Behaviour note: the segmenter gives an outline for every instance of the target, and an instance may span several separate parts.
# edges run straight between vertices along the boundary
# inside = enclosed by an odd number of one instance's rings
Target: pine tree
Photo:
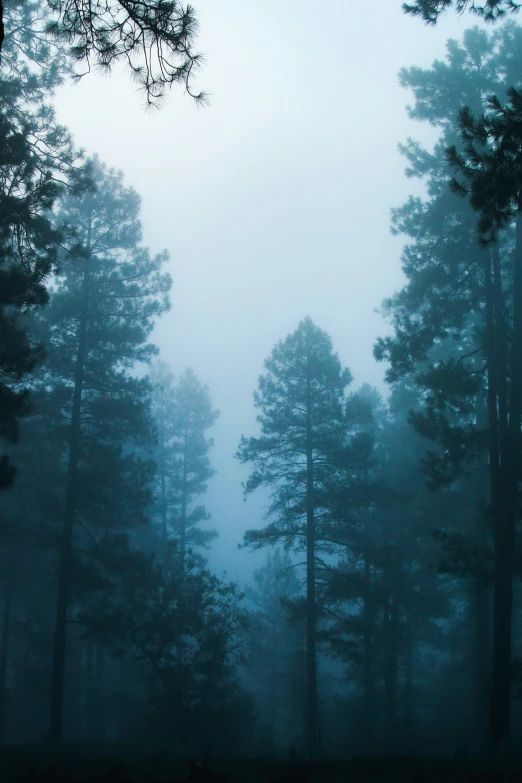
[[[152,378],[155,390],[154,408],[159,440],[158,451],[160,509],[164,552],[167,552],[169,528],[179,545],[180,566],[183,567],[188,547],[205,548],[217,535],[216,531],[201,529],[201,523],[209,520],[210,516],[203,505],[195,505],[200,496],[205,493],[208,482],[216,472],[211,468],[208,456],[213,440],[206,437],[206,430],[213,426],[220,412],[212,409],[208,387],[201,384],[193,371],[187,368],[176,383],[164,364],[155,366]]]
[[[51,211],[66,182],[72,185],[72,166],[75,160],[70,137],[57,123],[48,98],[61,79],[56,68],[41,69],[48,51],[36,44],[27,31],[38,17],[38,4],[30,3],[9,8],[7,12],[14,29],[6,37],[0,72],[0,100],[3,106],[0,121],[0,440],[13,444],[19,440],[19,419],[29,411],[29,392],[27,380],[43,356],[41,347],[27,331],[26,315],[46,304],[48,297],[46,283],[57,262],[58,248],[63,236],[52,221]],[[14,479],[15,469],[5,454],[0,456],[0,489],[9,486]]]
[[[495,441],[490,455],[491,469],[497,472],[492,481],[492,500],[494,519],[494,614],[490,741],[493,748],[510,734],[513,581],[515,570],[516,523],[518,519],[520,460],[522,452],[521,428],[522,424],[522,192],[520,185],[522,154],[522,93],[511,87],[508,91],[508,103],[504,106],[496,96],[488,100],[489,111],[476,120],[469,108],[463,108],[460,117],[460,130],[465,149],[460,154],[454,147],[448,151],[449,159],[460,176],[460,181],[454,180],[452,184],[455,191],[465,196],[469,194],[471,204],[478,214],[478,233],[482,244],[497,245],[498,233],[508,226],[515,226],[515,244],[512,259],[510,299],[506,317],[504,300],[498,302],[493,289],[488,299],[488,305],[494,312],[494,319],[488,330],[491,350],[495,349],[495,376],[490,379],[490,391],[496,410],[491,410],[490,431]],[[506,287],[498,264],[494,269],[500,293]]]
[[[429,24],[435,24],[440,16],[446,11],[454,7],[457,13],[461,14],[468,8],[473,13],[488,21],[496,21],[505,17],[508,12],[516,12],[522,7],[520,3],[515,0],[482,0],[478,2],[474,0],[417,0],[413,3],[403,3],[403,10],[408,14],[415,16],[420,16],[422,20]]]
[[[96,190],[79,198],[72,195],[65,199],[57,219],[75,226],[74,238],[66,250],[68,257],[41,329],[47,330],[48,354],[43,382],[52,388],[51,397],[56,418],[56,432],[64,438],[66,457],[65,503],[59,560],[51,715],[51,742],[61,742],[67,615],[73,581],[74,535],[80,513],[100,522],[121,519],[124,513],[145,515],[150,471],[132,452],[131,446],[149,435],[151,425],[148,411],[149,383],[130,374],[136,362],[147,362],[157,350],[147,341],[156,319],[168,306],[169,277],[161,270],[167,259],[166,252],[152,258],[148,250],[140,246],[139,198],[133,190],[124,187],[122,174],[108,170],[95,160],[92,167]]]
[[[245,533],[245,544],[257,548],[282,542],[286,549],[292,548],[306,551],[307,629],[307,746],[311,759],[316,755],[318,738],[316,650],[317,620],[316,591],[316,553],[322,537],[321,515],[324,510],[323,483],[327,477],[333,454],[343,438],[345,390],[351,379],[349,371],[342,369],[339,359],[333,352],[330,338],[314,324],[310,318],[305,318],[294,333],[278,343],[265,363],[265,374],[260,377],[258,390],[253,394],[262,433],[260,437],[242,437],[237,456],[244,463],[253,463],[253,471],[245,486],[246,495],[263,485],[271,489],[271,502],[266,517],[274,519],[265,529]]]
[[[490,549],[492,542],[496,553],[497,626],[493,657],[497,660],[490,720],[490,743],[495,746],[506,733],[510,686],[506,636],[509,624],[512,557],[499,554],[498,529],[504,529],[504,489],[511,481],[501,473],[514,463],[507,454],[509,406],[507,391],[512,370],[510,358],[513,272],[512,255],[516,240],[512,226],[501,232],[499,227],[509,221],[511,190],[504,185],[495,192],[495,144],[509,146],[499,101],[493,107],[491,140],[486,122],[473,119],[483,111],[488,92],[509,95],[508,80],[516,73],[522,49],[522,33],[512,22],[491,36],[480,30],[466,31],[463,45],[448,43],[448,65],[435,64],[431,70],[410,69],[401,73],[404,85],[414,88],[416,103],[410,114],[442,128],[441,139],[431,157],[411,142],[407,149],[412,172],[427,179],[430,199],[411,201],[395,214],[395,227],[413,240],[404,253],[404,266],[409,284],[385,306],[394,321],[395,335],[377,343],[376,357],[390,359],[389,381],[408,377],[424,391],[424,404],[410,416],[418,432],[436,444],[424,458],[424,467],[433,488],[452,487],[452,491],[472,493],[474,515],[464,515],[455,531],[446,526],[437,533],[444,549],[444,569],[457,573],[471,585],[475,609],[474,624],[481,646],[476,662],[476,703],[481,705],[477,715],[484,714],[484,687],[480,684],[489,669],[487,633]],[[476,241],[476,215],[470,206],[483,211],[479,228],[493,240],[488,248]],[[452,173],[449,164],[462,169],[468,181],[449,188]],[[457,196],[471,190],[471,199],[457,202]],[[461,97],[470,102],[471,109],[460,110]],[[489,492],[483,480],[489,461]],[[516,170],[516,161],[510,161],[511,173]],[[499,193],[505,203],[493,202]],[[504,651],[499,663],[499,643]],[[497,531],[491,542],[489,530]],[[482,413],[485,398],[488,413]],[[506,154],[518,155],[513,148]]]
[[[108,71],[118,61],[124,62],[143,88],[148,103],[156,103],[164,96],[166,89],[174,84],[182,84],[190,95],[199,102],[206,100],[204,93],[193,93],[191,88],[193,72],[199,67],[202,57],[193,50],[198,26],[194,9],[175,0],[148,0],[144,2],[114,0],[111,4],[96,3],[87,8],[80,0],[50,1],[38,4],[39,13],[32,18],[31,25],[26,35],[42,49],[46,47],[54,54],[60,49],[70,64],[78,63],[82,68],[75,73],[77,80],[90,71],[93,63]],[[16,25],[11,8],[13,4],[15,15],[24,4],[17,2],[4,7],[0,2],[0,56],[3,62],[5,49],[10,36],[21,31]]]

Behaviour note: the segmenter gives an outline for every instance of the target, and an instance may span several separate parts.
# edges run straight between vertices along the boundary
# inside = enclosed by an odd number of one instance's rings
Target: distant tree
[[[307,620],[307,742],[309,755],[313,758],[316,753],[318,737],[316,663],[316,553],[322,534],[320,517],[325,501],[321,488],[328,476],[333,454],[342,442],[345,424],[344,415],[345,390],[351,379],[349,371],[342,369],[338,356],[334,354],[330,338],[309,319],[305,318],[294,333],[278,343],[265,363],[265,374],[259,378],[259,390],[254,393],[254,402],[259,411],[260,437],[242,437],[237,456],[242,463],[253,463],[253,471],[245,486],[246,495],[263,485],[270,488],[272,501],[265,516],[274,520],[264,529],[245,533],[245,544],[257,548],[282,542],[286,549],[306,550]]]
[[[201,523],[211,518],[203,505],[193,505],[206,490],[208,481],[215,473],[210,464],[208,453],[214,441],[206,437],[206,430],[213,426],[220,412],[212,409],[208,387],[201,384],[192,370],[186,369],[176,385],[165,365],[159,364],[153,368],[152,379],[154,390],[153,404],[159,440],[158,447],[159,488],[163,536],[166,545],[169,531],[175,534],[182,568],[188,547],[206,547],[217,535],[216,531],[201,529]]]
[[[173,468],[172,463],[173,457],[170,445],[174,436],[172,396],[173,391],[174,377],[165,363],[157,361],[151,367],[150,379],[152,386],[152,411],[157,432],[157,446],[155,456],[155,460],[157,468],[156,477],[158,485],[153,510],[154,516],[158,515],[160,519],[162,558],[165,579],[167,573],[169,558],[169,517],[172,513],[173,498],[170,486],[170,475]]]
[[[216,473],[209,463],[208,452],[213,443],[212,439],[206,437],[206,430],[213,426],[220,412],[212,409],[208,387],[201,384],[193,371],[188,368],[179,379],[173,394],[173,423],[174,438],[171,445],[175,458],[172,486],[177,508],[177,517],[175,521],[175,529],[179,537],[179,548],[181,563],[183,564],[188,546],[206,546],[218,534],[214,531],[200,529],[199,524],[211,518],[202,504],[194,507],[194,503],[206,490],[208,480]]]

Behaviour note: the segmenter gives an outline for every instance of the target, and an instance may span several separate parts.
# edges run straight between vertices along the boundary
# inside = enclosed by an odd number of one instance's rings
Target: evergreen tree
[[[247,616],[241,605],[243,596],[235,585],[213,575],[188,557],[182,574],[173,554],[170,560],[166,580],[163,565],[156,558],[132,547],[120,558],[114,573],[119,573],[118,589],[112,601],[99,602],[91,618],[92,625],[116,649],[123,646],[145,667],[147,687],[147,719],[149,732],[159,735],[178,751],[201,752],[203,747],[218,747],[232,752],[247,732],[251,714],[251,705],[239,682],[237,668],[243,660],[244,634]],[[179,633],[184,635],[183,656],[179,655]]]
[[[436,63],[430,71],[411,69],[400,74],[404,84],[414,89],[416,103],[410,114],[442,128],[441,138],[432,156],[410,142],[406,151],[414,174],[427,178],[429,200],[412,200],[394,215],[395,227],[413,240],[404,252],[404,267],[409,284],[385,305],[395,325],[395,335],[376,344],[376,357],[390,359],[389,381],[408,377],[424,391],[424,402],[410,417],[417,431],[437,444],[427,454],[423,463],[431,486],[473,495],[473,515],[463,515],[455,531],[446,528],[437,532],[444,548],[444,568],[459,574],[473,587],[476,637],[482,639],[476,661],[478,715],[485,710],[484,688],[481,683],[488,674],[488,594],[490,586],[489,551],[493,542],[497,572],[494,591],[497,595],[494,652],[496,663],[490,721],[490,740],[493,745],[506,735],[509,708],[508,623],[513,553],[505,560],[499,552],[498,529],[504,529],[504,490],[511,481],[501,475],[513,462],[507,451],[507,422],[510,416],[507,390],[512,370],[510,358],[513,272],[512,253],[516,242],[512,226],[500,233],[498,227],[509,221],[509,208],[487,200],[495,194],[495,179],[487,169],[487,160],[494,168],[494,138],[488,139],[487,123],[475,123],[473,112],[482,113],[487,93],[509,94],[508,80],[514,77],[522,48],[522,33],[512,22],[492,36],[478,30],[466,31],[463,45],[448,43],[448,64]],[[489,202],[480,227],[494,240],[487,249],[476,242],[476,216],[467,201],[460,201],[450,189],[451,173],[450,164],[463,168],[470,178],[471,206],[482,208]],[[468,101],[473,110],[460,111],[462,97]],[[504,184],[500,198],[512,198]],[[484,481],[489,462],[489,492]],[[505,652],[501,664],[498,657],[499,644]],[[453,144],[448,163],[444,151]],[[495,532],[491,542],[491,523]],[[509,161],[513,172],[517,165]]]
[[[253,471],[245,486],[246,495],[264,485],[271,489],[271,502],[266,517],[274,519],[264,529],[245,533],[245,544],[257,548],[282,542],[286,549],[304,550],[306,554],[307,627],[307,743],[310,758],[315,757],[318,739],[316,665],[316,627],[317,617],[316,594],[316,567],[317,549],[323,537],[321,522],[326,500],[321,490],[329,472],[332,456],[342,441],[345,423],[344,412],[345,390],[351,379],[349,371],[343,369],[328,336],[315,325],[310,318],[305,318],[294,333],[278,343],[265,363],[265,374],[259,378],[259,390],[254,393],[255,406],[260,412],[258,418],[261,428],[261,437],[241,438],[238,457],[242,463],[253,463]]]
[[[62,715],[67,619],[74,573],[74,535],[80,518],[87,514],[103,525],[105,515],[110,529],[111,519],[125,519],[124,507],[132,518],[145,513],[150,473],[132,451],[132,446],[150,432],[148,381],[135,378],[130,373],[136,362],[147,362],[157,350],[147,341],[157,316],[167,308],[170,279],[161,269],[167,258],[166,252],[152,258],[148,250],[140,246],[139,198],[133,190],[124,187],[122,174],[109,171],[97,161],[92,161],[96,190],[79,198],[72,195],[65,199],[57,219],[75,226],[74,239],[64,251],[68,257],[41,329],[47,331],[48,355],[43,382],[52,392],[48,402],[53,405],[57,433],[64,439],[66,465],[65,498],[59,560],[51,716],[51,741],[59,743],[62,735]]]
[[[158,448],[159,490],[164,550],[166,554],[169,528],[177,540],[181,567],[184,563],[188,547],[206,547],[217,535],[216,531],[201,529],[201,523],[209,520],[210,516],[203,505],[193,505],[206,490],[207,482],[216,473],[210,466],[208,452],[214,441],[206,437],[206,430],[213,426],[220,412],[212,409],[208,387],[201,384],[192,370],[186,369],[175,386],[173,377],[164,364],[155,365],[152,377],[155,391],[154,410],[159,439]]]
[[[38,17],[38,3],[9,6],[7,13],[14,28],[6,37],[0,71],[0,100],[3,106],[0,121],[0,440],[16,444],[19,433],[19,418],[29,411],[27,379],[43,356],[41,347],[28,333],[25,317],[31,312],[42,307],[48,300],[46,283],[57,262],[58,247],[64,236],[52,222],[52,209],[66,182],[73,184],[71,167],[76,160],[67,131],[57,125],[48,97],[60,82],[58,67],[42,68],[50,49],[38,45],[26,31]],[[0,458],[0,489],[12,484],[15,470],[4,453]]]
[[[510,87],[506,106],[497,98],[490,98],[487,113],[476,119],[469,108],[464,108],[460,115],[460,130],[465,149],[460,154],[455,147],[448,151],[450,161],[461,176],[461,182],[453,181],[453,189],[465,196],[469,193],[471,205],[479,214],[478,227],[479,237],[483,244],[496,244],[499,230],[515,225],[515,242],[509,279],[511,289],[507,309],[502,294],[506,284],[498,264],[494,269],[502,300],[497,302],[494,293],[488,298],[488,304],[494,311],[494,321],[488,330],[490,344],[495,343],[495,375],[490,380],[490,392],[497,410],[493,411],[489,422],[491,435],[495,440],[490,458],[492,471],[496,472],[492,484],[492,502],[494,517],[494,611],[491,712],[491,742],[494,747],[509,735],[511,691],[513,582],[515,570],[516,523],[518,519],[522,413],[522,192],[520,185],[522,154],[522,93]]]

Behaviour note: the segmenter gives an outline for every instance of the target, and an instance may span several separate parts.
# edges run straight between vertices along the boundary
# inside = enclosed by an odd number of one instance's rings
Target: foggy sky
[[[403,283],[400,267],[401,240],[390,236],[390,208],[401,204],[410,193],[421,193],[418,182],[407,180],[397,144],[412,136],[429,144],[437,133],[407,118],[405,107],[412,96],[399,87],[397,74],[402,65],[429,67],[435,58],[444,59],[446,38],[461,38],[465,29],[478,23],[472,16],[447,14],[435,29],[403,15],[400,0],[332,0],[328,5],[299,0],[193,0],[201,22],[198,47],[207,57],[196,84],[211,93],[211,106],[199,109],[179,88],[172,91],[160,111],[146,112],[143,99],[125,71],[117,69],[109,76],[90,74],[78,84],[60,88],[57,98],[58,117],[73,133],[76,143],[125,174],[125,181],[141,194],[144,241],[155,252],[167,247],[171,255],[172,309],[160,322],[153,338],[175,374],[190,366],[210,388],[212,402],[222,413],[212,433],[216,442],[210,458],[217,471],[204,501],[220,534],[210,564],[242,582],[251,568],[260,565],[259,556],[236,551],[244,530],[261,525],[262,497],[242,501],[241,483],[249,471],[233,459],[241,434],[256,434],[252,395],[264,361],[278,340],[286,337],[307,314],[330,335],[344,365],[352,369],[354,389],[366,381],[383,390],[384,367],[373,362],[372,344],[387,328],[375,309]]]

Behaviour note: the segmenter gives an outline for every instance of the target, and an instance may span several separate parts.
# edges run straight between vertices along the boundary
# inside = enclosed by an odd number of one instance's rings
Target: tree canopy
[[[72,64],[78,66],[74,77],[80,78],[91,70],[93,65],[107,71],[117,62],[122,61],[143,90],[149,105],[157,104],[164,96],[166,89],[175,84],[182,84],[190,95],[201,104],[205,99],[204,92],[194,92],[192,85],[193,74],[201,63],[202,57],[194,48],[198,26],[194,8],[177,0],[119,0],[88,2],[84,0],[46,0],[43,12],[39,14],[36,27],[28,33],[43,40],[47,36],[67,45],[65,52]],[[12,20],[0,4],[0,54],[5,40],[9,38]],[[15,5],[22,5],[22,0],[15,0]]]

